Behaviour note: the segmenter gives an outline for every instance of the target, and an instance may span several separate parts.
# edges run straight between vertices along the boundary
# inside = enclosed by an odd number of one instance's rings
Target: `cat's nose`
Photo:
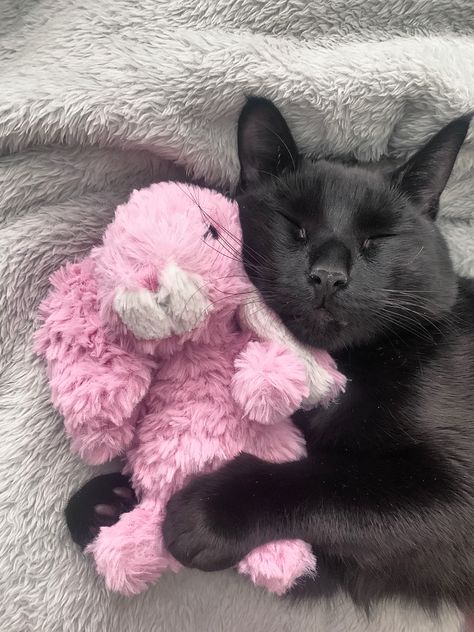
[[[344,271],[336,269],[326,269],[314,266],[309,273],[309,279],[318,289],[322,293],[328,296],[347,286],[348,280],[348,276]]]

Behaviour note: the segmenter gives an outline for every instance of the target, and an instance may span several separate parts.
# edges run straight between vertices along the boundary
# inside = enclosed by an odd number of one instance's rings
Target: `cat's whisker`
[[[395,318],[398,318],[401,323],[405,322],[411,322],[428,331],[423,323],[432,327],[436,332],[441,332],[439,327],[429,316],[417,312],[409,308],[404,307],[398,304],[396,307],[388,306],[390,315]]]
[[[387,306],[392,307],[394,311],[401,310],[408,312],[418,317],[428,321],[435,325],[433,319],[437,318],[436,312],[428,312],[422,308],[427,307],[424,305],[420,306],[418,303],[414,302],[410,303],[405,300],[397,302],[384,300],[383,304]]]
[[[283,145],[287,152],[289,157],[290,157],[292,163],[293,169],[294,170],[296,169],[296,165],[294,157],[288,146],[288,145],[284,139],[275,130],[265,125],[264,126],[264,127],[267,131],[271,133],[278,138],[278,139]]]
[[[245,252],[253,259],[254,263],[246,261],[247,267],[253,268],[257,271],[268,270],[266,271],[274,272],[273,267],[269,267],[265,264],[271,262],[265,259],[260,253],[258,253],[249,247],[245,247]],[[224,244],[226,251],[230,254],[235,254],[236,258],[235,261],[241,261],[242,257],[242,249],[238,249],[232,245],[229,241],[222,237],[222,231],[219,238],[220,243]],[[221,225],[203,211],[202,211],[207,219],[215,225],[217,229],[222,229]],[[226,233],[242,246],[242,242],[227,230]]]
[[[428,341],[433,341],[433,334],[424,326],[420,320],[406,314],[397,314],[392,310],[382,308],[379,313],[382,316],[386,316],[383,320],[408,331],[413,334],[423,338]]]
[[[424,246],[423,245],[413,258],[409,261],[407,265],[411,265],[421,254],[424,250]]]
[[[239,262],[239,259],[226,252],[222,252],[222,251],[212,246],[211,243],[204,239],[203,238],[203,243],[205,243],[208,247],[219,255],[219,254],[233,261],[238,262]]]
[[[220,231],[220,240],[224,242],[229,250],[233,250],[239,260],[241,259],[242,245],[242,241],[224,226],[214,218],[202,207],[197,198],[191,195],[188,191],[182,189],[186,196],[196,204],[204,218],[210,223],[216,226]],[[262,254],[247,246],[245,248],[247,254],[252,257],[255,262],[261,268],[265,267],[271,271],[274,270],[270,268],[264,264],[271,262],[265,258]],[[222,233],[224,233],[233,240],[240,246],[239,251],[235,248],[226,240],[222,240]]]

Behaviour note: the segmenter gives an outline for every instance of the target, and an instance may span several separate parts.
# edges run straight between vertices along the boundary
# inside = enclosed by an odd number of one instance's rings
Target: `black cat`
[[[467,609],[474,604],[474,283],[455,277],[446,245],[434,222],[440,198],[467,132],[471,116],[460,118],[444,128],[403,166],[393,171],[302,158],[281,113],[268,101],[252,97],[243,110],[239,121],[239,154],[241,165],[241,189],[238,196],[243,234],[243,255],[247,272],[267,302],[299,340],[330,350],[349,379],[346,393],[329,408],[297,413],[295,420],[305,434],[309,457],[299,462],[277,465],[244,454],[217,472],[197,479],[170,500],[164,528],[165,541],[172,554],[185,565],[210,571],[231,566],[258,544],[280,538],[301,538],[314,544],[320,571],[313,588],[325,592],[341,587],[362,605],[386,596],[401,596],[431,607],[446,601]],[[72,498],[70,507],[89,510],[96,504],[111,503],[92,487],[86,496]],[[86,524],[80,533],[83,541],[94,536]]]

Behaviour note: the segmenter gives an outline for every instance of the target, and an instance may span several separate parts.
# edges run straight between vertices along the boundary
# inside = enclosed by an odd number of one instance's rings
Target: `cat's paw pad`
[[[113,522],[117,521],[120,515],[125,512],[130,510],[136,502],[135,494],[130,487],[115,487],[112,491],[113,496],[109,499],[111,504],[102,503],[104,502],[99,503],[94,506],[94,513],[106,522],[107,521],[113,520]]]
[[[129,478],[119,473],[113,473],[96,477],[87,483],[71,497],[65,511],[66,521],[73,540],[83,548],[93,541],[102,527],[111,526],[119,520],[121,514],[128,512],[136,505],[137,501],[135,494],[131,486]]]

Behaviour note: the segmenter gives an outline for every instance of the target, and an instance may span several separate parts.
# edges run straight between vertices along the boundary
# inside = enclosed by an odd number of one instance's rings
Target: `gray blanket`
[[[67,259],[82,256],[97,242],[114,209],[133,189],[166,177],[205,179],[209,184],[233,187],[238,175],[235,138],[236,118],[247,93],[271,96],[286,115],[302,149],[313,155],[355,156],[360,159],[403,158],[449,120],[474,108],[474,6],[471,0],[314,0],[80,0],[0,0],[0,560],[0,632],[181,632],[294,631],[453,632],[459,628],[459,613],[447,610],[437,619],[390,602],[374,609],[370,622],[343,597],[332,601],[294,603],[267,595],[231,572],[215,574],[188,572],[166,577],[145,594],[129,600],[106,592],[90,565],[70,543],[61,516],[69,493],[96,472],[70,455],[59,418],[50,407],[43,367],[30,350],[38,302],[48,289],[48,275]],[[450,244],[457,267],[465,274],[474,274],[474,149],[472,140],[467,140],[444,198],[439,222]]]

